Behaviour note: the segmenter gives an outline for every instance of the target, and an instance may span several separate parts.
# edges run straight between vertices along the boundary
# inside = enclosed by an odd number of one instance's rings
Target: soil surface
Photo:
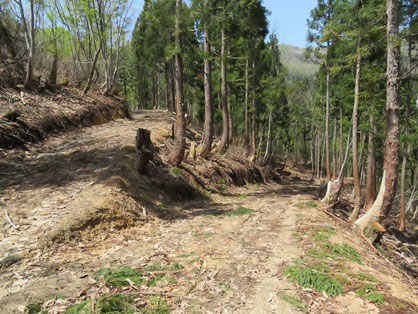
[[[164,272],[173,279],[168,285],[142,286],[127,285],[122,291],[140,295],[145,301],[149,295],[158,293],[165,298],[175,312],[220,313],[291,313],[299,311],[279,296],[283,294],[301,297],[311,312],[371,313],[381,311],[377,306],[351,293],[334,298],[298,287],[283,276],[283,270],[303,254],[312,234],[306,231],[319,226],[328,226],[340,231],[332,241],[344,241],[358,248],[365,260],[361,266],[347,262],[346,267],[356,267],[363,272],[371,274],[384,284],[387,296],[404,300],[405,307],[417,305],[415,283],[396,270],[350,231],[323,214],[320,207],[294,206],[315,200],[318,186],[297,169],[286,169],[290,174],[281,183],[255,184],[242,187],[230,187],[226,191],[179,202],[170,197],[170,192],[155,187],[151,178],[137,175],[135,168],[135,134],[139,127],[151,130],[153,143],[162,147],[164,140],[170,133],[173,119],[169,114],[159,111],[133,112],[133,120],[119,120],[53,137],[32,147],[27,151],[10,151],[0,162],[0,186],[5,193],[0,200],[4,203],[0,228],[0,260],[15,258],[14,264],[0,271],[0,313],[23,313],[27,304],[40,304],[51,313],[61,313],[70,305],[83,299],[96,298],[114,291],[96,280],[93,273],[101,268],[113,268],[121,266],[143,269],[150,265],[180,265],[180,269]],[[225,212],[242,208],[252,209],[251,213],[228,216]]]

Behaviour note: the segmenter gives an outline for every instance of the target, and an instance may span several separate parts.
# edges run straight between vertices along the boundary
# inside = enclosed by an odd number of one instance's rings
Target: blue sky
[[[306,21],[310,16],[310,11],[317,5],[317,0],[264,0],[263,4],[272,14],[268,17],[270,30],[274,29],[278,36],[279,42],[305,48],[306,42],[307,26]]]
[[[271,13],[268,17],[270,30],[275,30],[279,38],[279,42],[296,46],[304,48],[306,45],[306,38],[307,28],[306,21],[310,16],[310,11],[317,5],[317,0],[263,0],[263,4]],[[134,24],[142,8],[144,0],[134,0],[132,19]]]

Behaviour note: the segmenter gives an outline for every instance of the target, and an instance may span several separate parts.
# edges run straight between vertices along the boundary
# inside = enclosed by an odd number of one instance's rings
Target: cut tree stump
[[[145,174],[147,167],[149,163],[153,158],[155,150],[150,138],[150,131],[145,129],[140,128],[137,130],[136,141],[136,149],[138,154],[137,169],[140,174]]]

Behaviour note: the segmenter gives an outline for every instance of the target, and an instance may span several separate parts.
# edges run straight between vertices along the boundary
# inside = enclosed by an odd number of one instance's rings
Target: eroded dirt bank
[[[132,313],[134,307],[149,313],[173,311],[179,313],[292,313],[297,311],[355,313],[410,312],[416,309],[416,290],[413,282],[392,268],[348,228],[333,221],[323,214],[315,199],[317,188],[303,173],[288,168],[290,175],[280,183],[255,184],[226,188],[226,182],[216,178],[211,194],[196,183],[187,186],[174,173],[189,174],[190,169],[205,166],[197,162],[175,170],[168,184],[161,165],[151,165],[152,176],[138,176],[135,169],[135,133],[138,127],[151,130],[152,140],[160,150],[166,149],[165,139],[170,133],[172,117],[164,112],[136,112],[131,120],[118,120],[52,138],[32,147],[28,152],[14,151],[0,161],[0,187],[6,192],[2,197],[3,206],[16,229],[3,217],[1,224],[0,259],[16,260],[0,272],[0,313],[21,313],[29,303],[52,313],[62,313],[72,304],[83,304],[74,314],[102,310],[104,298],[113,295],[129,296],[129,307],[119,312]],[[284,271],[293,265],[308,267],[320,272],[340,274],[343,290],[340,296],[333,297],[310,288],[301,288],[285,278]],[[360,272],[385,298],[384,304],[376,304],[355,293],[358,285],[362,285]],[[328,253],[322,248],[345,243],[356,248],[360,256],[353,260]],[[106,271],[128,267],[131,275],[122,275],[122,285],[102,282],[97,270]],[[141,278],[136,278],[135,272],[141,272]]]

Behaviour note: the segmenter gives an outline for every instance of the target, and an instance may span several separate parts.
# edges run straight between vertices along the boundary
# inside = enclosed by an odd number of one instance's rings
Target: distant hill
[[[283,63],[288,69],[288,71],[291,77],[300,77],[313,76],[318,71],[319,67],[319,59],[312,57],[308,59],[305,59],[304,54],[305,49],[285,44],[280,44],[279,46],[281,53],[281,59]]]

